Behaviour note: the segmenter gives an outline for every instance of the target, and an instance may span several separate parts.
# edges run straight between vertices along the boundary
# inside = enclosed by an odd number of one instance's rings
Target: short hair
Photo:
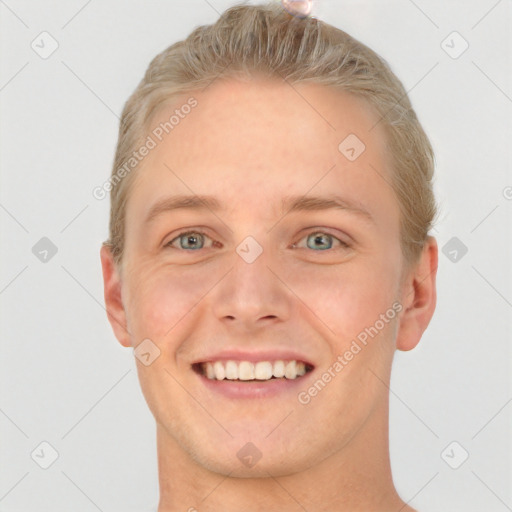
[[[384,130],[392,169],[391,185],[400,206],[400,242],[406,268],[417,262],[438,211],[432,187],[434,171],[434,155],[432,147],[412,107],[406,91],[385,60],[371,49],[342,30],[312,17],[301,18],[290,14],[275,1],[264,5],[236,5],[226,10],[214,24],[199,26],[184,40],[175,43],[153,58],[142,79],[124,106],[120,123],[118,140],[112,172],[110,196],[111,200],[109,238],[104,244],[110,247],[116,264],[121,264],[125,237],[125,217],[127,200],[138,165],[117,184],[113,181],[118,171],[141,145],[150,128],[149,124],[155,113],[178,96],[203,88],[217,78],[253,78],[263,75],[270,78],[281,78],[292,84],[309,82],[329,86],[365,98],[376,110]]]

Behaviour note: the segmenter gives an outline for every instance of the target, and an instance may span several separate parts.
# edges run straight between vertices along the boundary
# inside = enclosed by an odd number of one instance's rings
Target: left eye
[[[173,247],[176,241],[181,242],[179,249],[190,251],[195,251],[203,248],[205,238],[212,239],[203,232],[199,230],[182,232],[176,237],[165,245],[165,247]],[[307,248],[314,249],[318,249],[321,251],[332,249],[333,241],[337,241],[342,248],[350,248],[349,244],[346,243],[333,235],[320,231],[310,233],[300,240],[307,239]],[[296,248],[300,246],[293,244],[292,247]],[[218,242],[214,242],[214,244],[218,244]]]
[[[332,248],[332,241],[334,240],[338,242],[343,247],[348,249],[349,245],[343,241],[332,235],[321,231],[313,232],[304,237],[308,240],[307,247],[313,249],[327,250]],[[297,243],[292,246],[297,248]],[[326,248],[325,245],[330,245]],[[308,242],[311,241],[311,244]]]

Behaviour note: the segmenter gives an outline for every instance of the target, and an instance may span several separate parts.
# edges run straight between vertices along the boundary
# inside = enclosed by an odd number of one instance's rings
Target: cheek
[[[332,266],[326,266],[295,273],[293,278],[290,273],[290,286],[301,300],[327,328],[326,334],[330,339],[334,337],[343,345],[359,334],[364,328],[374,324],[382,314],[391,308],[395,298],[395,289],[397,285],[396,263],[391,260],[368,255],[356,257],[351,261],[338,267]]]
[[[180,327],[180,321],[185,318],[193,309],[205,291],[206,283],[202,286],[197,282],[193,283],[187,277],[185,272],[172,273],[163,269],[153,269],[149,271],[140,271],[131,288],[131,299],[129,312],[132,326],[137,335],[149,338],[157,343],[162,342]]]

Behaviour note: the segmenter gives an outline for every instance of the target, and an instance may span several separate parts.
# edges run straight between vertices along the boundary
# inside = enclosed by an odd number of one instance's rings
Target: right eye
[[[178,250],[193,251],[201,250],[203,248],[204,242],[205,237],[211,240],[203,231],[199,230],[189,230],[180,233],[172,240],[166,243],[164,247],[178,249]],[[177,241],[180,245],[180,247],[172,247]],[[200,247],[196,246],[200,245]]]

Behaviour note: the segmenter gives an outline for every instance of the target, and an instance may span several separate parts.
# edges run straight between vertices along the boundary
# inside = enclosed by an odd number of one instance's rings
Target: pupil
[[[316,234],[314,237],[314,248],[315,248],[323,250],[330,248],[329,235],[320,234]]]
[[[194,248],[194,245],[198,243],[199,237],[193,234],[187,234],[185,238],[185,244],[186,248]]]

